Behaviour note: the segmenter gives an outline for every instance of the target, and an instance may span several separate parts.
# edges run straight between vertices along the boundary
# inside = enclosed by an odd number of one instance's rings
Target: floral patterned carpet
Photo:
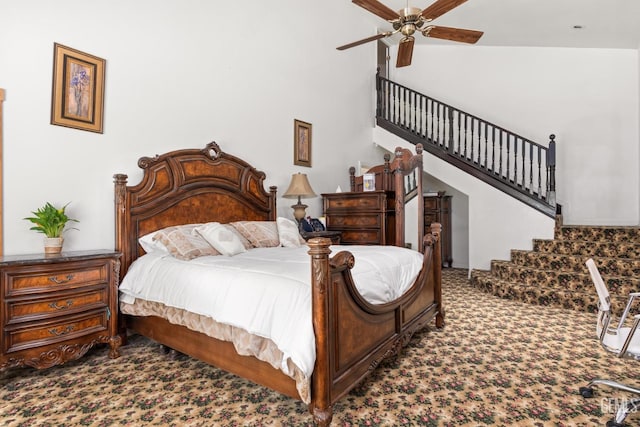
[[[443,287],[446,316],[446,328],[426,330],[416,335],[400,357],[381,364],[371,377],[335,405],[332,426],[598,426],[612,418],[615,405],[630,396],[600,388],[593,399],[583,399],[576,389],[596,376],[640,385],[640,362],[615,358],[600,348],[595,335],[595,314],[499,299],[470,286],[464,270],[444,269]],[[96,348],[78,361],[41,371],[29,369],[14,370],[0,375],[0,426],[311,426],[311,418],[304,404],[184,356],[171,360],[156,345],[136,335],[122,351],[120,359],[108,359],[106,347]],[[640,425],[640,414],[630,414],[626,425]]]

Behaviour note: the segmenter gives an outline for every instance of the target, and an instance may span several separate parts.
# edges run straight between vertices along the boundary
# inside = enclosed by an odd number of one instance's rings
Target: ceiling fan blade
[[[438,17],[460,5],[468,0],[436,0],[435,2],[421,12],[421,15],[427,20],[432,20]]]
[[[381,39],[390,35],[392,34],[389,32],[384,32],[386,33],[381,33],[364,39],[347,44],[336,48],[338,50],[343,50],[347,49],[376,40]]]
[[[396,65],[397,68],[407,66],[411,64],[412,58],[413,49],[415,40],[413,36],[408,36],[401,40],[398,47],[398,53]]]
[[[472,30],[438,26],[434,26],[426,29],[423,33],[426,37],[431,37],[459,42],[474,44],[479,40],[484,33],[481,31]]]
[[[381,3],[376,0],[352,0],[353,3],[384,19],[388,21],[392,21],[398,19],[399,17],[398,13]]]

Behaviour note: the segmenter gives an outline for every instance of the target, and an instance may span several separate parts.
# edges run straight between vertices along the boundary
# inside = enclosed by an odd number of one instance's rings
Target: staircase
[[[556,144],[554,135],[550,135],[550,141],[546,147],[488,121],[382,77],[378,73],[376,77],[376,125],[414,144],[420,143],[427,152],[449,163],[552,218],[557,214],[555,179],[556,159]]]
[[[640,291],[640,227],[586,226],[564,226],[561,222],[561,217],[557,217],[553,240],[534,240],[532,251],[511,250],[511,261],[492,261],[490,271],[480,270],[471,270],[471,282],[473,286],[503,298],[517,300],[533,304],[558,307],[591,312],[597,311],[597,295],[585,264],[587,258],[593,258],[609,290],[614,311],[620,311],[624,308],[630,292]]]

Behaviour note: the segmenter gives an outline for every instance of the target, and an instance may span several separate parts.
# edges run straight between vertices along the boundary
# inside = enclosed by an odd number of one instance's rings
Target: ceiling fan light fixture
[[[401,32],[404,36],[410,36],[414,34],[416,30],[416,26],[415,25],[411,23],[406,23],[408,24],[403,25]]]

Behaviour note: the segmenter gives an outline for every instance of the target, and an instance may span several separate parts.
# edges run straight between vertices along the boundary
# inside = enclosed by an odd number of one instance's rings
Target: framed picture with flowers
[[[100,133],[103,133],[103,110],[106,60],[54,42],[53,80],[52,94],[51,124]]]
[[[311,124],[294,118],[294,165],[311,167],[311,148],[312,128]]]

